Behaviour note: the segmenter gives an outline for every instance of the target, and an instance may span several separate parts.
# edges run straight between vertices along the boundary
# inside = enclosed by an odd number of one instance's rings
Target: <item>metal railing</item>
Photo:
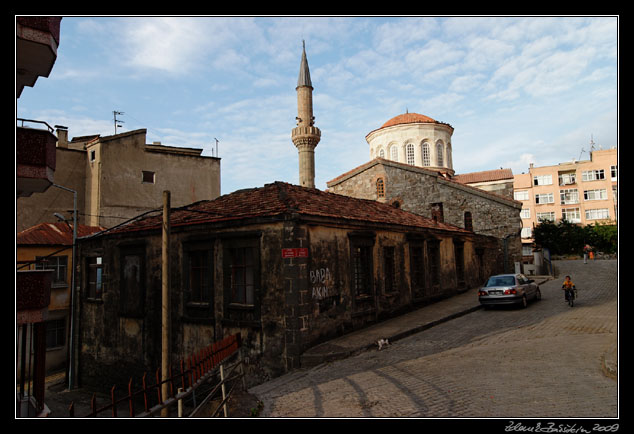
[[[197,417],[205,405],[214,398],[218,391],[222,391],[222,400],[209,416],[214,417],[219,413],[220,409],[224,409],[224,416],[228,417],[226,404],[229,399],[238,379],[242,379],[242,387],[245,388],[244,375],[244,364],[241,355],[241,337],[239,333],[227,337],[193,354],[185,360],[181,360],[177,373],[170,367],[170,375],[162,382],[160,368],[156,370],[154,384],[150,384],[147,372],[143,375],[140,390],[133,391],[133,378],[130,378],[125,396],[115,398],[116,385],[110,389],[110,401],[98,407],[96,393],[93,393],[90,404],[90,412],[82,417],[109,417],[102,413],[110,411],[110,417],[149,417],[160,415],[164,410],[178,405],[178,416],[183,417],[184,402],[188,401],[192,410],[187,417]],[[75,417],[75,402],[69,405],[69,417]],[[168,396],[162,396],[162,386],[166,382],[168,386]],[[196,393],[207,395],[199,404],[196,399]],[[227,375],[225,375],[225,366],[231,361]],[[121,407],[125,408],[122,413],[128,413],[124,416],[119,414]],[[225,386],[232,383],[228,394]],[[139,404],[143,410],[137,411]],[[233,372],[240,368],[238,373]]]

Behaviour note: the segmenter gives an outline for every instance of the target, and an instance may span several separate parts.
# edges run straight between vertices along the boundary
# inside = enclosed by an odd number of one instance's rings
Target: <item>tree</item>
[[[618,230],[616,225],[610,224],[601,224],[582,226],[562,220],[557,223],[550,221],[541,221],[535,228],[534,233],[535,243],[550,250],[552,254],[558,255],[577,254],[582,254],[583,248],[586,244],[592,246],[595,251],[599,251],[607,253],[615,253],[617,249]]]

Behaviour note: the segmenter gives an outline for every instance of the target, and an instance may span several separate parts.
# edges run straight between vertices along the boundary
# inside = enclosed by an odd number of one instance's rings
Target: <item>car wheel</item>
[[[526,295],[523,295],[521,301],[521,306],[522,308],[526,308],[528,304],[528,301]]]
[[[539,288],[538,287],[535,293],[535,300],[537,301],[541,300],[541,293]]]

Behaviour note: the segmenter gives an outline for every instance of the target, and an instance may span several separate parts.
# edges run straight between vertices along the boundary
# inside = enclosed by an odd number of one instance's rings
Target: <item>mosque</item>
[[[426,115],[406,112],[390,119],[378,128],[369,132],[365,138],[369,146],[370,160],[327,182],[328,192],[357,198],[374,200],[392,205],[425,217],[472,231],[478,234],[493,236],[498,239],[505,259],[504,269],[510,272],[521,263],[521,202],[514,200],[512,191],[513,177],[511,169],[503,169],[456,175],[453,165],[452,146],[453,127],[449,124],[435,120]],[[298,150],[300,185],[314,188],[315,167],[314,160],[315,149],[321,137],[321,132],[315,125],[312,106],[312,84],[304,46],[297,86],[298,110],[297,127],[292,130],[292,140]]]

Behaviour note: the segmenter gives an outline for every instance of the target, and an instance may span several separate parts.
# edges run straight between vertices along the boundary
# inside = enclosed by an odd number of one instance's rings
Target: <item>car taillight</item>
[[[517,294],[517,292],[516,288],[512,288],[504,291],[504,294],[507,295],[512,295]]]
[[[478,294],[478,296],[484,296],[488,295],[486,291],[479,291]]]

